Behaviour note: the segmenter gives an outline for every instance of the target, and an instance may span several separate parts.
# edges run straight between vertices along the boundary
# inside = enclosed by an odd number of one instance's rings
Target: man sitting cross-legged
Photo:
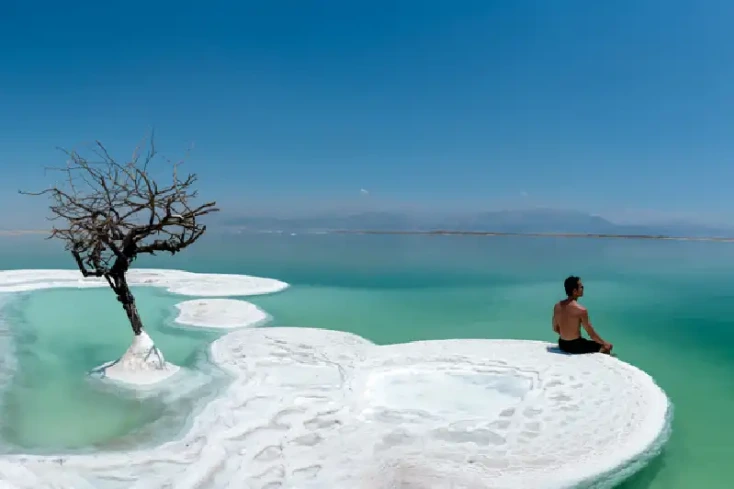
[[[587,309],[576,301],[584,295],[584,286],[579,277],[571,276],[565,280],[564,285],[567,298],[559,302],[554,306],[552,323],[554,332],[559,334],[558,346],[562,351],[573,354],[594,353],[598,352],[607,354],[611,353],[613,345],[603,340],[596,332],[590,323]],[[580,329],[582,325],[592,339],[590,340],[582,337]]]

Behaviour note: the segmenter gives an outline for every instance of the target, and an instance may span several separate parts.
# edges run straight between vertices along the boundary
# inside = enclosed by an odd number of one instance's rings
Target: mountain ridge
[[[629,235],[655,235],[677,237],[734,237],[734,228],[720,227],[696,223],[676,222],[653,224],[620,224],[600,216],[572,210],[534,209],[530,210],[507,210],[466,213],[452,217],[412,216],[404,213],[387,211],[371,211],[340,215],[328,214],[306,217],[290,217],[241,216],[225,219],[220,225],[229,231],[244,232],[320,232],[353,231],[416,232],[445,231],[468,232],[528,233],[608,234]]]

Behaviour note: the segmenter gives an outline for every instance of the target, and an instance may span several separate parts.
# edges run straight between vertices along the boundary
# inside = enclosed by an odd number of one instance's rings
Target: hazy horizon
[[[463,219],[495,213],[507,213],[543,211],[566,213],[577,213],[581,216],[598,217],[618,226],[686,226],[734,229],[734,221],[709,219],[703,220],[684,215],[641,212],[638,216],[631,212],[624,214],[599,214],[586,212],[579,210],[538,206],[509,208],[505,207],[491,208],[482,208],[474,210],[447,210],[443,211],[407,209],[403,208],[387,208],[369,209],[361,208],[347,209],[343,207],[339,209],[327,208],[320,210],[311,209],[299,212],[285,211],[279,212],[266,210],[245,212],[223,212],[205,219],[211,231],[230,226],[239,219],[265,219],[289,221],[295,221],[311,219],[335,219],[373,215],[397,216],[417,221],[449,221],[453,219]],[[51,221],[44,218],[39,218],[22,225],[11,225],[0,221],[0,233],[8,233],[22,231],[36,232],[51,229],[54,224],[63,226],[63,223]]]

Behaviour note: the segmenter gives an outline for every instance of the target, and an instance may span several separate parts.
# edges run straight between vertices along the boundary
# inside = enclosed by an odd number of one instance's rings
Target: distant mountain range
[[[513,233],[559,233],[684,236],[689,237],[734,237],[734,228],[715,227],[696,223],[678,222],[643,225],[619,224],[599,216],[576,211],[548,209],[532,209],[483,212],[458,216],[453,218],[433,217],[416,217],[397,212],[365,212],[348,215],[326,215],[310,217],[279,218],[271,217],[240,217],[228,219],[221,223],[228,231],[245,232],[302,232],[365,231],[459,231]]]

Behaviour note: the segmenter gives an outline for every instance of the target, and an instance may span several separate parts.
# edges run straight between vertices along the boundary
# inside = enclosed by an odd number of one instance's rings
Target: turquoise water
[[[124,313],[108,289],[51,289],[17,295],[3,310],[6,322],[10,323],[14,348],[17,359],[16,372],[2,399],[2,417],[0,421],[1,445],[5,451],[42,452],[119,448],[151,443],[164,436],[174,436],[184,425],[199,399],[213,396],[224,383],[224,376],[206,370],[212,381],[170,403],[161,398],[146,398],[112,388],[86,374],[96,366],[119,357],[130,344],[132,333]],[[157,344],[162,350],[167,360],[184,367],[197,368],[207,361],[207,345],[217,337],[204,331],[183,331],[173,325],[174,305],[182,299],[153,288],[135,288],[140,312]]]
[[[141,261],[138,266],[174,267],[195,271],[242,273],[274,277],[294,285],[282,294],[249,299],[273,315],[273,325],[320,327],[354,332],[379,343],[446,338],[512,338],[553,340],[550,318],[553,303],[562,295],[562,278],[571,273],[582,275],[587,287],[584,302],[598,331],[613,343],[620,358],[649,371],[676,404],[673,436],[661,457],[621,487],[631,489],[731,488],[734,426],[728,421],[734,402],[734,245],[724,243],[575,239],[389,236],[321,236],[266,236],[210,237],[198,247],[175,257]],[[22,376],[16,376],[4,398],[3,440],[10,445],[34,448],[67,446],[81,449],[92,443],[101,448],[150,441],[164,430],[180,430],[197,395],[179,407],[149,399],[120,399],[115,392],[103,391],[79,379],[86,369],[117,356],[130,344],[124,316],[108,290],[42,290],[27,294],[3,311],[18,345]],[[178,364],[201,368],[211,333],[185,332],[170,327],[173,304],[182,299],[155,289],[141,289],[136,291],[145,323],[167,358]],[[70,259],[32,238],[7,238],[0,243],[0,268],[71,267]],[[57,398],[54,407],[45,407],[40,399]],[[80,395],[65,395],[70,389]]]

